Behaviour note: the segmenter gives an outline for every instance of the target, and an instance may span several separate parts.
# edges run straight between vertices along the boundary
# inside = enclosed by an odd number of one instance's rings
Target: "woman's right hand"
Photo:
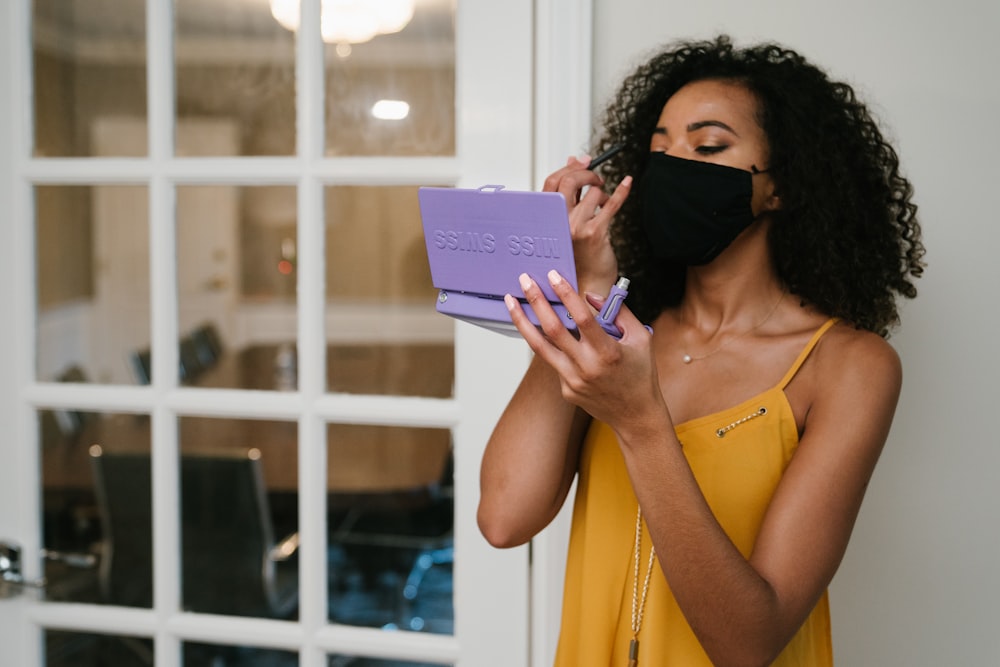
[[[599,175],[587,168],[590,162],[590,157],[580,159],[570,156],[565,166],[547,177],[543,186],[544,191],[561,193],[566,201],[575,256],[578,288],[581,294],[588,291],[604,296],[618,277],[617,261],[610,243],[608,231],[612,219],[628,196],[633,179],[628,175],[609,196],[604,190],[604,181]]]

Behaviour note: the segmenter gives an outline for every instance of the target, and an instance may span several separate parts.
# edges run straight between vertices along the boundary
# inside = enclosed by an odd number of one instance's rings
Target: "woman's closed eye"
[[[726,145],[705,145],[701,146],[698,146],[695,150],[698,154],[703,155],[712,155],[720,153],[726,150],[730,146]]]

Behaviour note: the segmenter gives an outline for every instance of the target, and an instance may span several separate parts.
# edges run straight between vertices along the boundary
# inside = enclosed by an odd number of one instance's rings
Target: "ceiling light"
[[[383,120],[401,120],[406,118],[409,113],[410,107],[407,102],[399,100],[390,100],[384,99],[376,102],[373,106],[371,112],[375,118]]]
[[[380,34],[389,34],[402,30],[413,17],[415,0],[321,0],[321,29],[323,40],[328,43],[360,43],[365,42]],[[291,31],[297,31],[301,23],[300,0],[270,0],[271,14],[279,24]]]

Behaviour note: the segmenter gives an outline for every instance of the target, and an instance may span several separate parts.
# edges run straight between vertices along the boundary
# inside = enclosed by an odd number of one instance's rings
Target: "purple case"
[[[502,186],[487,185],[477,189],[421,187],[418,194],[423,227],[433,286],[439,290],[437,312],[509,335],[519,335],[511,320],[502,298],[508,293],[520,299],[530,320],[537,325],[539,321],[524,300],[518,277],[522,272],[530,275],[542,290],[567,328],[575,331],[576,325],[551,289],[547,277],[549,271],[555,268],[575,289],[576,275],[566,203],[561,193],[553,193],[504,190]]]

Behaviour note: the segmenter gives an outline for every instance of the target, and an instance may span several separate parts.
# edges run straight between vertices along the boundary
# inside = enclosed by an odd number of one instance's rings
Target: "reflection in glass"
[[[151,638],[53,630],[44,630],[45,663],[45,667],[101,667],[111,665],[115,667],[148,667],[153,664],[154,642]]]
[[[452,530],[454,505],[450,432],[444,429],[328,424],[329,619],[335,623],[448,634],[453,633],[452,570],[454,556]]]
[[[247,388],[273,390],[294,390],[297,386],[297,359],[293,346],[296,337],[297,223],[295,187],[273,186],[245,187],[215,185],[178,187],[177,193],[177,256],[180,381],[202,387]],[[267,338],[255,337],[262,330],[267,332]]]
[[[367,41],[357,42],[346,36],[326,35],[326,153],[330,155],[351,156],[442,156],[455,154],[455,51],[454,2],[417,3],[412,19],[398,32],[377,35]],[[390,106],[394,111],[386,116],[378,110]],[[337,3],[329,3],[331,12]]]
[[[200,0],[176,0],[174,13],[176,26],[175,67],[178,127],[211,118],[228,124],[231,142],[184,143],[178,135],[176,153],[184,156],[289,155],[295,152],[295,137],[294,36],[275,22],[266,2],[204,2]]]
[[[328,390],[335,392],[443,397],[452,397],[454,372],[453,351],[454,323],[434,310],[436,291],[432,286],[415,187],[329,187],[326,192],[326,221],[327,362]]]
[[[75,410],[39,411],[43,500],[46,596],[54,600],[148,607],[152,605],[152,563],[150,445],[149,417],[144,415],[97,413]]]
[[[180,482],[182,541],[182,605],[185,610],[209,613],[276,618],[296,618],[298,609],[297,462],[297,423],[289,422],[182,417],[179,422],[181,451]]]
[[[35,189],[36,218],[35,231],[37,298],[37,375],[40,380],[55,380],[75,366],[91,382],[129,384],[149,382],[150,302],[148,196],[145,186],[40,186]]]
[[[112,116],[128,116],[145,121],[146,115],[146,69],[145,0],[117,0],[113,3],[102,3],[107,11],[96,11],[93,2],[67,2],[63,0],[33,0],[34,104],[34,155],[41,157],[81,157],[98,155],[131,156],[148,154],[145,130],[133,144],[117,144],[110,152],[101,153],[92,134],[95,125],[100,119]]]

